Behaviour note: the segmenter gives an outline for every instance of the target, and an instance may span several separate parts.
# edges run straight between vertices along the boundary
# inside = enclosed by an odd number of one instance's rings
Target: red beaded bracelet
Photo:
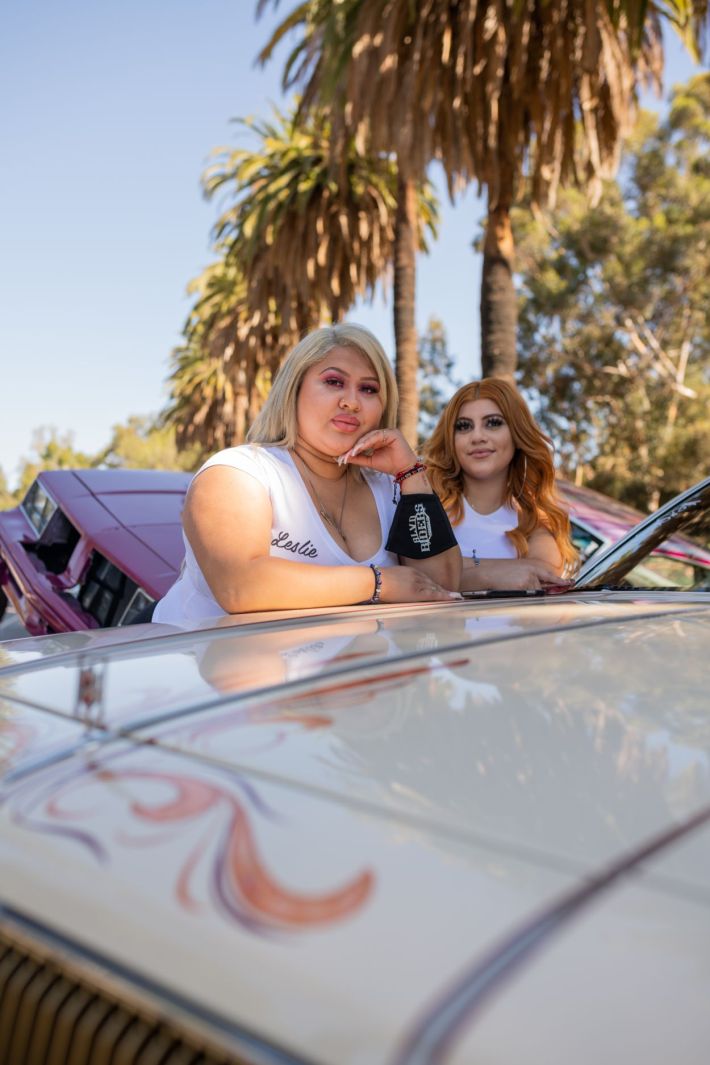
[[[401,492],[401,483],[410,476],[426,471],[426,465],[418,460],[412,466],[396,474],[393,481],[393,502],[396,502],[396,489],[399,485]]]

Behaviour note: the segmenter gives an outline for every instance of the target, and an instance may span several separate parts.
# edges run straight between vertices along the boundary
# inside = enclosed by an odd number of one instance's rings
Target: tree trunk
[[[415,448],[417,444],[418,402],[417,372],[418,368],[418,343],[415,318],[417,234],[417,203],[415,183],[411,180],[406,180],[400,175],[398,181],[398,197],[394,257],[394,317],[396,352],[395,372],[399,391],[399,405],[398,426],[409,443]]]
[[[509,208],[500,204],[489,212],[485,237],[481,291],[481,359],[483,376],[507,377],[512,380],[517,363],[516,343],[517,321],[517,305],[513,279],[514,245]]]

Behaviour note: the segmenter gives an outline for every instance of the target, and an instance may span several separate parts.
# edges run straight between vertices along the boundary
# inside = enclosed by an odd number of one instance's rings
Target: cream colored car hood
[[[42,656],[8,643],[0,681],[0,753],[5,775],[0,790],[1,899],[5,907],[64,935],[213,1015],[236,1042],[244,1031],[303,1060],[331,1063],[667,1061],[671,1055],[704,1062],[710,1033],[710,854],[705,818],[710,818],[709,609],[699,601],[657,596],[502,603],[345,610],[320,616],[263,620],[199,633],[160,633],[144,644],[99,642]]]

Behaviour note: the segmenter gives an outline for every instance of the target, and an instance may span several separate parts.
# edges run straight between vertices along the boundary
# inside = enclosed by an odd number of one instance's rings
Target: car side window
[[[677,522],[679,535],[671,535],[659,544],[631,570],[625,576],[625,586],[646,589],[659,588],[682,591],[710,591],[710,566],[707,561],[710,554],[710,514],[705,510],[699,509],[695,511],[688,506],[686,520]]]
[[[38,480],[34,480],[23,500],[21,506],[27,517],[37,533],[40,535],[57,509],[57,505],[43,489]]]
[[[595,553],[603,544],[603,540],[593,534],[587,529],[583,528],[573,521],[571,521],[571,538],[574,546],[579,553],[581,562],[585,561]]]

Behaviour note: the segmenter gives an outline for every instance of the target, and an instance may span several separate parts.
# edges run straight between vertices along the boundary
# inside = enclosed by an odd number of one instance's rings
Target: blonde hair
[[[323,361],[329,352],[336,347],[355,348],[370,361],[379,383],[383,412],[379,428],[395,427],[398,401],[397,387],[392,368],[380,343],[370,331],[357,324],[341,323],[319,328],[308,334],[292,349],[280,368],[264,405],[247,434],[247,440],[252,443],[270,444],[290,448],[297,443],[297,398],[305,373],[313,366]]]
[[[506,502],[515,506],[519,513],[518,527],[506,533],[521,558],[528,554],[528,540],[537,527],[543,526],[551,533],[562,558],[565,573],[573,571],[578,560],[577,553],[572,543],[569,516],[557,498],[551,441],[538,426],[516,386],[504,379],[485,378],[465,385],[456,392],[442,413],[426,448],[426,461],[433,488],[440,497],[453,525],[459,524],[463,518],[464,477],[454,447],[455,426],[463,404],[480,399],[489,399],[497,405],[508,424],[515,450],[509,469]]]

